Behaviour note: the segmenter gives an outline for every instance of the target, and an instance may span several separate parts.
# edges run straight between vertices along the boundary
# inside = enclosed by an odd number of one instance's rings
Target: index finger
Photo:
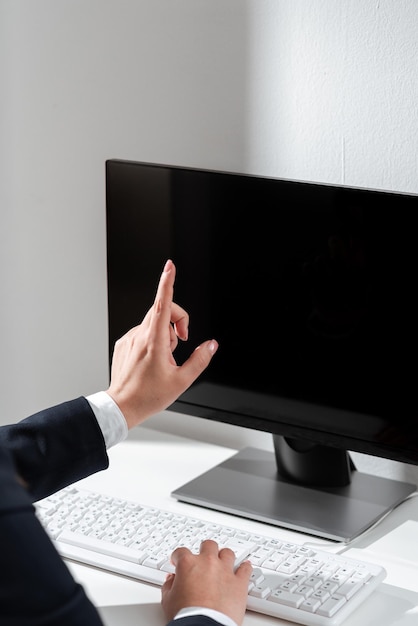
[[[189,316],[187,312],[173,301],[174,284],[176,273],[176,269],[174,264],[170,258],[165,265],[159,283],[155,300],[155,304],[157,315],[161,317],[163,325],[166,321],[166,307],[170,309],[170,318],[168,322],[173,324],[175,328],[177,336],[184,340],[188,339],[188,332]],[[164,314],[161,313],[164,307]]]
[[[180,546],[173,551],[170,558],[171,562],[175,567],[181,559],[184,558],[189,558],[193,556],[192,552],[188,548],[184,546]]]
[[[152,309],[153,313],[151,317],[151,324],[156,324],[157,328],[162,327],[167,328],[171,321],[171,314],[173,299],[175,272],[175,266],[171,259],[168,259],[165,264],[158,285],[156,295]]]

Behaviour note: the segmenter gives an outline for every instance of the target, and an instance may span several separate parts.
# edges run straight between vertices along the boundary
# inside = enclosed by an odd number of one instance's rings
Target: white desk
[[[144,503],[175,511],[181,511],[222,523],[231,523],[231,516],[179,502],[169,496],[172,490],[232,455],[235,450],[182,438],[141,427],[130,433],[128,441],[110,450],[110,468],[80,482],[84,487],[120,497],[132,498]],[[413,498],[391,513],[383,522],[347,551],[347,555],[383,564],[389,572],[386,580],[370,599],[346,622],[343,626],[418,626],[418,498]],[[160,589],[88,567],[69,563],[73,576],[83,584],[88,594],[99,610],[106,626],[164,626],[165,620],[160,604]],[[247,611],[243,626],[284,626],[287,622]],[[312,538],[280,528],[269,527],[269,534],[297,541],[306,540],[312,542]],[[247,530],[251,528],[256,532],[266,532],[264,524],[233,517],[233,525]],[[318,543],[331,550],[334,544],[319,539]]]

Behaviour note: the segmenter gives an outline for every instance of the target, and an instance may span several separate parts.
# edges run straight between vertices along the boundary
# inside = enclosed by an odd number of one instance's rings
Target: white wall
[[[0,422],[14,421],[47,405],[106,387],[107,381],[104,161],[110,157],[190,165],[309,180],[418,192],[417,168],[418,88],[418,49],[416,44],[418,2],[409,0],[121,0],[0,0],[0,273],[1,294],[0,315],[1,377]],[[176,422],[176,430],[195,428],[206,438],[214,433],[198,420]],[[406,470],[418,480],[418,471],[384,462],[381,470],[392,475]],[[215,435],[234,447],[220,426]],[[165,414],[154,421],[164,427]],[[249,433],[239,432],[239,444]]]

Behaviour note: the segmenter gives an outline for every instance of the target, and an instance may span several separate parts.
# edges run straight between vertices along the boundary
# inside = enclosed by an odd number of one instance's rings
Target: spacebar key
[[[59,543],[65,543],[117,558],[139,564],[141,556],[143,556],[140,551],[121,545],[91,537],[74,532],[65,530],[55,539]]]

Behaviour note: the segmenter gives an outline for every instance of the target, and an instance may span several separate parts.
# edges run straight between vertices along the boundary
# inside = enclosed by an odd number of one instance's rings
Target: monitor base
[[[323,488],[298,485],[279,477],[274,453],[248,446],[222,463],[175,490],[170,494],[178,500],[242,517],[337,541],[348,542],[365,531],[394,507],[416,490],[416,485],[354,471],[349,485],[342,487]]]

